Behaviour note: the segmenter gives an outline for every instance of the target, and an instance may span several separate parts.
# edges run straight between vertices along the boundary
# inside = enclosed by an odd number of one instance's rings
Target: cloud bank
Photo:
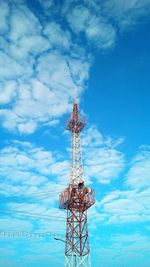
[[[90,65],[91,64],[89,58],[85,56],[85,51],[80,49],[77,44],[74,44],[70,33],[62,28],[60,24],[53,22],[41,23],[31,10],[25,4],[15,3],[9,4],[3,1],[0,12],[2,19],[0,23],[1,42],[0,61],[0,74],[1,78],[0,85],[0,102],[1,106],[0,115],[2,126],[11,131],[18,132],[21,134],[31,134],[42,124],[49,123],[58,118],[70,109],[71,103],[76,96],[80,96],[86,86]]]
[[[147,17],[150,7],[150,1],[124,1],[108,0],[104,2],[95,0],[91,1],[86,0],[82,1],[64,1],[61,5],[52,1],[38,1],[39,12],[26,1],[20,0],[13,0],[10,5],[9,1],[1,1],[0,16],[0,33],[1,37],[0,48],[0,103],[1,107],[0,112],[0,121],[2,126],[10,131],[22,134],[31,134],[35,132],[37,128],[43,125],[53,123],[54,119],[59,119],[62,115],[70,110],[71,104],[75,97],[80,97],[86,88],[93,56],[93,48],[100,52],[105,52],[114,47],[121,32],[134,26],[143,18]],[[60,18],[59,22],[55,20],[56,16]]]
[[[133,159],[129,168],[125,174],[124,177],[123,187],[122,190],[112,190],[108,193],[100,200],[96,203],[94,212],[95,216],[95,223],[99,221],[103,224],[118,224],[141,223],[148,223],[150,219],[150,210],[149,206],[150,196],[150,191],[149,187],[150,183],[149,168],[150,164],[149,163],[150,159],[149,148],[148,146],[142,146],[137,154]]]

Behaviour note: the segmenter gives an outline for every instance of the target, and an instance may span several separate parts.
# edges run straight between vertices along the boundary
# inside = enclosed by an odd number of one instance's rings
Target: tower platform
[[[85,187],[81,189],[72,185],[71,185],[67,188],[60,194],[59,199],[59,208],[68,210],[74,208],[74,210],[79,211],[84,211],[91,207],[95,202],[95,197],[94,192],[91,188]]]

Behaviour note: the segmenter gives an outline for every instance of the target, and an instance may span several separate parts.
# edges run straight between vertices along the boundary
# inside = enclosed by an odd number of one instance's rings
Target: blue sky
[[[54,240],[54,236],[65,239],[65,212],[58,210],[58,196],[68,183],[69,175],[69,158],[70,136],[65,130],[65,123],[71,111],[74,99],[78,97],[81,113],[87,116],[87,125],[82,135],[83,158],[85,179],[88,185],[95,189],[96,197],[96,204],[89,210],[89,226],[92,266],[97,267],[150,267],[150,261],[150,207],[150,147],[149,138],[150,122],[149,118],[150,80],[150,52],[149,48],[150,38],[149,28],[150,0],[108,0],[104,1],[96,0],[69,1],[39,0],[0,0],[0,129],[1,133],[0,154],[0,198],[1,202],[0,231],[0,267],[35,267],[61,266],[64,259],[64,243]]]

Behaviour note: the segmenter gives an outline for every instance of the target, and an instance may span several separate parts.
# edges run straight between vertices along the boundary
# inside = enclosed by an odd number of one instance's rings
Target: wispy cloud
[[[126,1],[122,0],[121,1],[113,0],[106,0],[104,4],[104,14],[109,17],[113,18],[117,23],[121,31],[122,30],[129,29],[133,27],[140,21],[142,17],[146,17],[145,18],[149,15],[150,7],[150,1],[148,0],[141,1],[139,0]]]
[[[109,244],[105,244],[104,238],[106,241],[107,237],[106,236],[96,241],[100,244],[96,251],[98,255],[101,255],[101,257],[98,257],[96,262],[98,267],[98,265],[108,266],[112,266],[114,265],[119,266],[126,265],[130,267],[135,265],[136,263],[136,266],[140,267],[142,262],[144,261],[144,266],[148,267],[149,265],[149,241],[150,243],[149,237],[139,232],[132,232],[134,233],[126,234],[120,234],[112,235],[109,239]],[[109,258],[108,255],[112,255]]]
[[[148,222],[150,218],[150,210],[149,206],[150,198],[150,192],[149,185],[150,187],[149,170],[149,147],[141,147],[144,149],[139,153],[138,153],[132,161],[130,168],[125,177],[123,185],[123,190],[118,189],[110,192],[106,196],[96,203],[95,209],[95,213],[97,220],[100,220],[99,213],[102,215],[101,220],[104,223],[116,224],[121,223],[133,223],[138,222],[136,223]],[[128,185],[128,190],[127,188]]]
[[[90,178],[92,180],[93,178],[97,179],[97,181],[103,184],[107,184],[108,183],[112,180],[117,178],[124,167],[124,154],[116,148],[123,142],[123,141],[122,137],[117,140],[113,140],[112,138],[108,137],[104,137],[95,126],[91,126],[84,134],[82,143],[83,147],[84,157],[85,169],[86,177]]]
[[[1,193],[6,195],[10,195],[16,194],[21,195],[26,193],[30,194],[35,193],[39,193],[45,191],[57,189],[63,188],[63,185],[59,186],[57,183],[58,178],[63,181],[64,175],[67,175],[68,169],[68,162],[65,160],[59,160],[55,153],[50,152],[45,150],[41,147],[36,147],[30,143],[26,142],[20,142],[16,141],[11,145],[4,148],[0,151],[0,166],[1,180],[0,189]]]
[[[136,26],[140,21],[141,23],[141,19],[145,20],[149,16],[150,6],[150,1],[148,0],[142,0],[144,1],[136,0],[131,0],[133,1],[125,0],[127,1],[121,0],[120,1],[114,0],[108,0],[104,1],[94,0],[92,1],[88,0],[84,0],[84,4],[98,16],[100,16],[104,17],[106,21],[110,21],[111,18],[111,22],[116,29],[118,34],[118,30],[120,31],[129,30]]]
[[[106,196],[99,204],[98,207],[101,211],[105,218],[104,219],[105,222],[110,223],[116,224],[121,223],[145,222],[149,221],[150,216],[149,201],[150,201],[149,197],[150,191],[149,189],[146,189],[142,191],[141,192],[132,190],[128,191],[114,191]]]
[[[126,184],[131,187],[137,189],[141,189],[146,188],[150,186],[150,147],[148,146],[142,146],[140,149],[139,153],[135,156],[131,163],[131,166],[126,176]]]
[[[14,141],[14,142],[0,151],[0,171],[1,175],[0,180],[0,195],[2,199],[1,206],[1,219],[0,217],[1,230],[14,230],[35,231],[40,229],[40,231],[51,231],[52,234],[58,233],[63,234],[65,229],[65,215],[58,208],[58,202],[59,194],[64,188],[66,184],[59,184],[58,181],[67,182],[66,178],[68,171],[68,162],[64,160],[57,154],[45,150],[41,147],[37,147],[28,142],[24,142]],[[10,223],[6,225],[9,220]],[[61,221],[58,219],[62,218]]]
[[[101,15],[97,16],[89,9],[83,5],[76,5],[78,6],[72,8],[72,10],[71,11],[69,6],[69,13],[67,9],[67,18],[70,26],[73,31],[79,34],[83,33],[89,42],[94,43],[97,48],[100,49],[105,49],[103,50],[110,48],[115,44],[116,38],[116,34],[115,30],[113,26],[107,22],[105,20]]]

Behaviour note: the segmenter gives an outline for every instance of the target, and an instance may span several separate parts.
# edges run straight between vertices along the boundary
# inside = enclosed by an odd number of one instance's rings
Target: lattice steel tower
[[[74,103],[73,107],[73,111],[67,123],[66,129],[72,132],[71,153],[70,180],[67,188],[60,194],[59,199],[59,205],[60,209],[66,209],[67,211],[66,231],[65,254],[65,267],[91,267],[90,258],[89,238],[88,233],[87,213],[87,209],[95,203],[93,190],[89,188],[84,185],[82,159],[81,152],[80,133],[85,125],[85,118],[79,117],[78,110],[78,104]]]

